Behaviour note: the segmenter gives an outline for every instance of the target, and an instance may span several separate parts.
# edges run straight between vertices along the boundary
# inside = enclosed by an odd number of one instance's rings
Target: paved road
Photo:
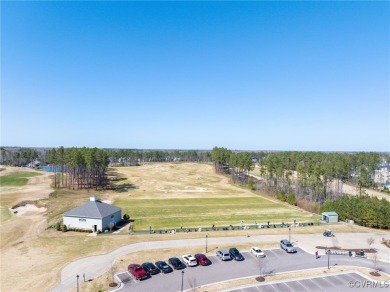
[[[81,275],[85,274],[87,279],[92,279],[98,277],[108,270],[112,263],[119,257],[129,253],[154,249],[172,248],[179,247],[177,248],[188,247],[191,254],[193,247],[205,245],[205,238],[200,239],[173,240],[145,242],[128,245],[117,249],[108,254],[83,258],[68,264],[62,269],[60,283],[51,291],[58,292],[67,291],[74,288],[76,275]],[[344,248],[363,248],[367,247],[367,237],[375,238],[375,243],[371,246],[380,250],[379,255],[380,260],[390,262],[390,250],[379,243],[382,237],[389,237],[389,233],[360,233],[336,234],[335,238],[325,238],[321,235],[301,234],[294,235],[294,230],[292,230],[291,240],[298,246],[309,252],[314,254],[316,246],[333,246],[336,238],[338,245]],[[282,235],[266,235],[246,237],[242,236],[238,237],[213,237],[209,234],[208,245],[235,245],[248,243],[261,246],[262,243],[268,242],[277,242],[287,237]]]
[[[183,278],[183,288],[188,289],[213,283],[225,281],[237,278],[241,278],[255,276],[259,275],[260,263],[263,270],[266,274],[274,274],[292,271],[327,267],[328,263],[328,256],[322,256],[318,259],[313,255],[306,252],[297,247],[298,252],[294,254],[289,254],[280,249],[265,250],[266,257],[258,259],[248,252],[243,252],[245,260],[241,262],[231,261],[221,261],[217,256],[210,256],[213,265],[205,266],[189,267],[181,271],[176,270],[172,273],[168,274],[159,274],[142,281],[137,281],[125,271],[121,273],[120,278],[126,282],[125,286],[121,291],[125,292],[138,291],[153,291],[176,292],[181,290],[182,271],[184,271]],[[364,259],[346,256],[340,256],[330,255],[330,267],[337,265],[339,266],[344,265],[372,267],[372,261]],[[390,273],[390,264],[381,263],[384,272]],[[348,281],[342,281],[344,290],[349,289],[348,285]],[[266,286],[261,290],[270,291],[274,291],[270,286],[268,290]],[[153,261],[159,260],[157,259],[150,259]],[[289,291],[288,289],[283,291]]]

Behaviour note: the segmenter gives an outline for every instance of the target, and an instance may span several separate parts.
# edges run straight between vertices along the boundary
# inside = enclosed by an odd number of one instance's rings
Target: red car
[[[211,261],[203,254],[195,254],[195,256],[194,256],[196,260],[197,260],[199,264],[203,266],[210,265],[211,263]]]
[[[136,280],[140,280],[148,278],[148,276],[147,272],[143,269],[141,265],[137,264],[130,264],[128,267],[128,271],[134,276]]]

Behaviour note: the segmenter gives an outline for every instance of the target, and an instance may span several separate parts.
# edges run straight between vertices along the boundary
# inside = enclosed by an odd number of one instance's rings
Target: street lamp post
[[[206,235],[206,254],[208,252],[207,247],[207,243],[208,235]]]
[[[181,287],[181,291],[183,292],[183,281],[184,275],[184,271],[182,271],[182,278]]]
[[[330,269],[330,250],[331,249],[327,250],[328,254],[328,269]]]
[[[291,227],[289,227],[289,240],[291,243]]]
[[[76,277],[77,281],[77,292],[79,292],[79,277],[78,273]]]

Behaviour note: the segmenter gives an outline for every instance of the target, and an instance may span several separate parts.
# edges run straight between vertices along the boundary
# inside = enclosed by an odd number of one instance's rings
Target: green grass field
[[[314,220],[318,220],[319,216],[313,216],[309,213],[296,209],[286,205],[275,203],[266,199],[257,197],[227,198],[213,198],[149,199],[117,199],[114,203],[123,209],[122,214],[128,213],[133,221],[134,230],[148,230],[150,225],[153,229],[164,228],[179,228],[182,223],[184,228],[189,227],[210,227],[214,224],[217,226],[239,225],[241,221],[249,225],[254,224],[254,220],[259,224],[265,224],[269,221],[276,224],[283,222],[293,222],[294,219],[298,222],[311,222]]]
[[[28,181],[28,177],[38,176],[42,174],[34,172],[28,172],[22,171],[24,172],[16,172],[1,176],[0,177],[0,186],[3,187],[18,187],[26,185]]]
[[[8,208],[0,206],[0,223],[4,222],[9,219],[11,218],[11,213]]]

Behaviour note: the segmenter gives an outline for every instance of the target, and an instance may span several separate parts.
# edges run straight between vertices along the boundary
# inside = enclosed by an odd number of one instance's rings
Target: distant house
[[[322,218],[321,220],[326,222],[327,223],[337,223],[338,221],[338,214],[335,212],[323,212],[322,214]]]
[[[109,230],[110,223],[117,224],[121,219],[121,215],[122,209],[118,207],[99,201],[96,197],[91,197],[89,202],[88,202],[65,213],[63,217],[63,224],[70,228],[90,229],[94,232],[100,231]]]

